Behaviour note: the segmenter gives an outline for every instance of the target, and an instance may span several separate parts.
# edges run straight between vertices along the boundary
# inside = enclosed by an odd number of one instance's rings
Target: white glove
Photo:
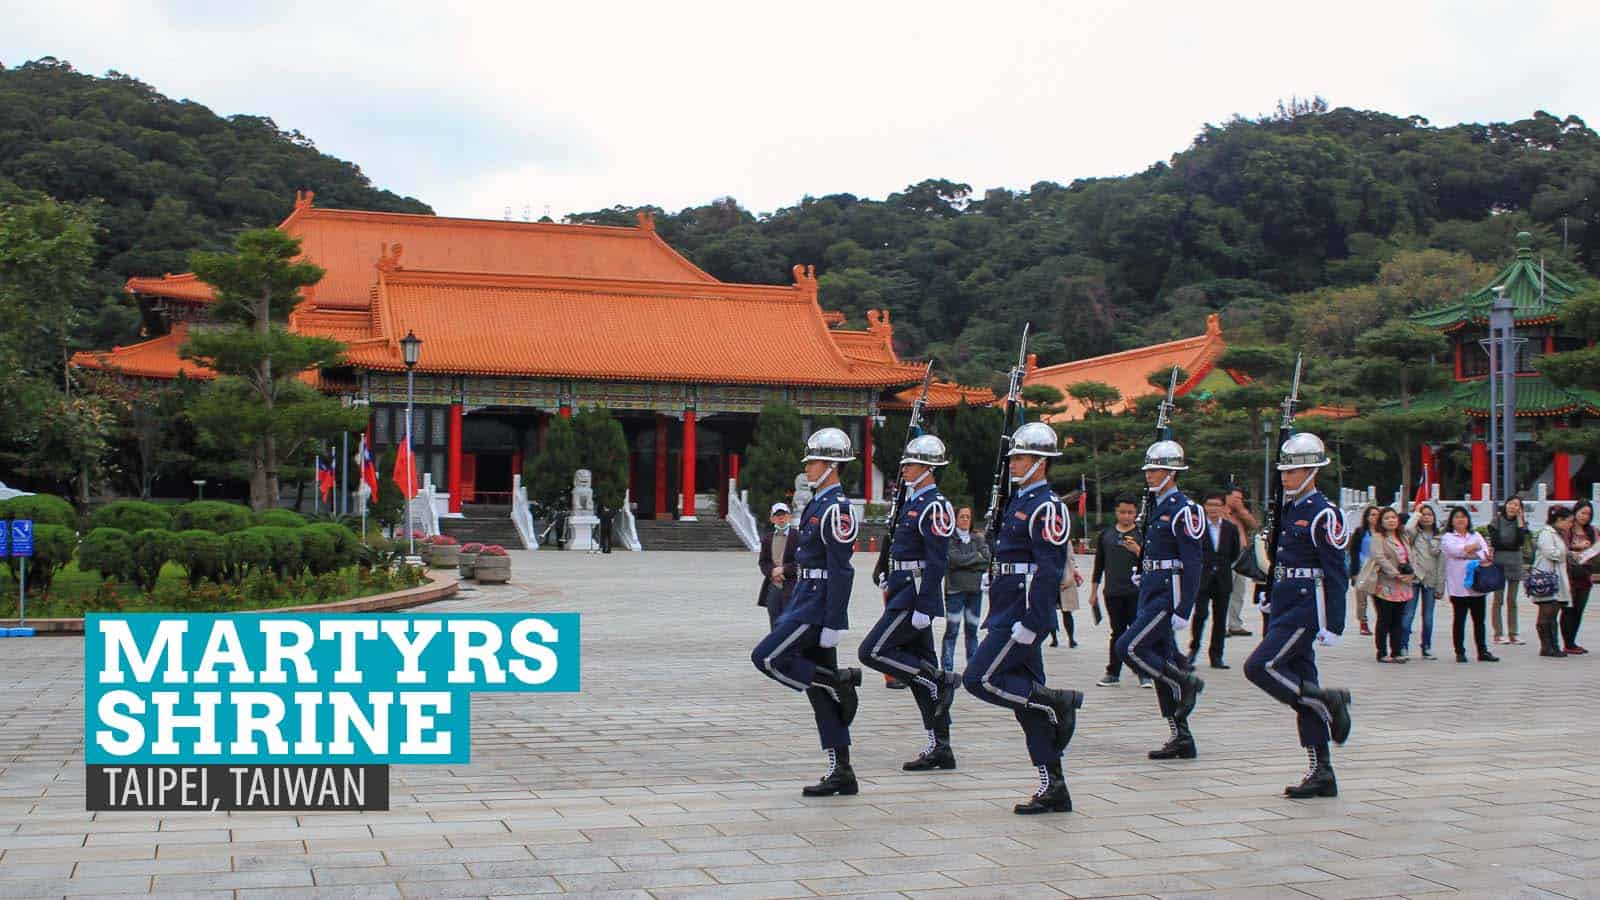
[[[822,628],[820,633],[819,642],[819,646],[823,648],[832,648],[837,646],[839,642],[841,633],[839,631],[827,628]]]
[[[1336,645],[1340,639],[1340,635],[1324,630],[1319,630],[1316,638],[1316,642],[1321,645],[1331,647]]]
[[[1187,618],[1182,618],[1173,613],[1172,620],[1172,626],[1175,631],[1180,631],[1188,629],[1191,620]]]
[[[1027,628],[1020,621],[1013,624],[1011,631],[1013,639],[1022,644],[1027,645],[1033,644],[1037,637],[1035,633]]]
[[[928,628],[932,621],[931,617],[921,612],[914,611],[911,620],[914,627],[919,630]]]

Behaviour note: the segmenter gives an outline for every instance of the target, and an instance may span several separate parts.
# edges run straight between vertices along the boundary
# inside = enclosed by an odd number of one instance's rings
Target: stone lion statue
[[[592,481],[592,473],[586,469],[580,469],[575,472],[572,496],[572,513],[592,513],[594,509]]]

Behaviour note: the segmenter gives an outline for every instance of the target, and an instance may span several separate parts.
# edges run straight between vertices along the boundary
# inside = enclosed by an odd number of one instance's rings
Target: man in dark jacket
[[[1220,669],[1230,668],[1223,661],[1224,644],[1227,633],[1227,613],[1233,585],[1232,565],[1239,555],[1241,548],[1238,529],[1226,517],[1226,494],[1214,493],[1205,498],[1206,532],[1201,538],[1202,558],[1202,575],[1191,631],[1188,659],[1192,666],[1195,662],[1208,617],[1213,625],[1209,646],[1209,661],[1212,668]]]
[[[758,593],[757,605],[767,608],[770,628],[774,628],[793,589],[797,572],[795,553],[798,542],[794,540],[790,528],[790,509],[785,503],[779,502],[771,506],[770,519],[773,527],[762,535],[759,567],[764,577]]]

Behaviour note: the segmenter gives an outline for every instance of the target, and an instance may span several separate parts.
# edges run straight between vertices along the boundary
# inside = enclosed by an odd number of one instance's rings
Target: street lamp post
[[[207,479],[194,479],[192,483],[197,487],[197,500],[203,500],[203,493],[204,487],[207,483]]]
[[[416,489],[415,482],[416,460],[411,444],[412,433],[414,383],[414,369],[418,361],[422,341],[408,328],[408,333],[400,342],[407,378],[407,395],[405,439],[408,462],[407,469],[407,505],[406,524],[408,535],[410,556],[415,557],[415,543],[412,519],[413,503]]]

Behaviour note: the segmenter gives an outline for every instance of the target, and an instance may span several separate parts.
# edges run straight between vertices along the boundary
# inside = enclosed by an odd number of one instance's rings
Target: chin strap
[[[1162,493],[1173,483],[1175,473],[1171,470],[1166,470],[1166,477],[1156,486],[1152,489],[1158,497]]]
[[[1024,484],[1031,480],[1045,461],[1045,457],[1038,457],[1033,465],[1021,476],[1012,476],[1010,480],[1015,484]]]
[[[823,482],[827,480],[832,474],[836,472],[840,464],[836,462],[830,464],[829,468],[816,480],[807,480],[807,486],[814,490]]]
[[[905,483],[908,488],[914,489],[924,481],[928,479],[932,476],[932,470],[929,469],[916,479],[912,481],[906,481]]]
[[[1285,489],[1285,495],[1291,499],[1297,500],[1302,496],[1309,492],[1314,486],[1315,482],[1315,478],[1309,478],[1296,490],[1292,492]]]

